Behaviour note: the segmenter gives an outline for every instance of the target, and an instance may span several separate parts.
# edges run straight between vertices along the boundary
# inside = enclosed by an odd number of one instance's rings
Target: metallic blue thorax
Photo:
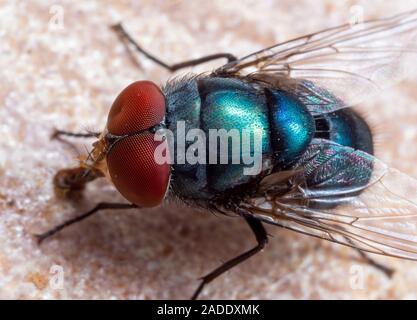
[[[256,82],[251,82],[236,78],[204,77],[197,77],[169,83],[163,88],[167,101],[167,111],[166,124],[176,137],[174,145],[174,160],[171,185],[176,194],[183,198],[194,199],[210,199],[240,186],[244,187],[271,172],[290,168],[304,153],[314,138],[328,139],[343,145],[354,147],[372,153],[372,140],[369,129],[364,121],[352,111],[339,111],[320,116],[312,115],[304,104],[291,93],[265,86]],[[181,142],[177,137],[177,124],[180,120],[185,122],[185,132],[198,128],[209,138],[210,129],[239,130],[242,138],[244,129],[252,134],[262,132],[262,136],[260,152],[263,160],[261,173],[256,176],[244,174],[244,168],[252,167],[240,161],[239,165],[232,163],[233,150],[229,149],[228,164],[212,164],[208,162],[212,150],[206,140],[206,154],[207,164],[178,162],[176,151]],[[252,157],[256,152],[253,144],[254,140],[250,140],[245,146],[241,144],[240,155],[241,161],[247,151]],[[184,146],[187,150],[196,141],[186,141]]]

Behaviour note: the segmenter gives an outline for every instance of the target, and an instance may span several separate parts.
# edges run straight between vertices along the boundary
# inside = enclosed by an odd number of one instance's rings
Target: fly
[[[373,137],[367,122],[350,107],[402,78],[416,60],[417,11],[410,11],[393,17],[331,28],[264,49],[239,59],[228,53],[216,54],[172,65],[167,64],[145,50],[118,24],[113,28],[136,50],[167,70],[173,71],[217,59],[226,59],[227,63],[211,72],[170,80],[162,88],[149,81],[136,81],[123,90],[115,100],[110,110],[106,127],[102,132],[82,134],[58,131],[55,136],[93,137],[97,139],[91,151],[78,167],[58,171],[54,181],[55,187],[62,192],[78,191],[95,178],[106,177],[126,199],[127,203],[99,203],[89,211],[61,224],[38,236],[40,242],[61,230],[102,210],[155,207],[167,199],[178,199],[189,205],[240,217],[246,221],[258,242],[255,247],[228,261],[203,277],[192,298],[197,298],[204,286],[228,270],[261,251],[269,241],[263,223],[271,224],[355,248],[372,264],[390,276],[392,270],[373,261],[364,252],[417,260],[417,181],[390,167],[374,157]],[[218,156],[210,157],[214,152],[232,150],[219,146],[211,148],[209,142],[200,137],[215,129],[242,133],[246,130],[252,138],[258,134],[261,138],[257,150],[255,138],[239,142],[238,153],[227,153],[225,160],[237,155],[238,160],[260,156],[256,174],[244,174],[251,165],[245,162],[203,162],[208,159],[220,160]],[[181,122],[185,132],[199,133],[181,142],[178,136]],[[185,152],[185,160],[190,158],[204,161],[180,161],[180,143]],[[156,154],[166,161],[158,161]]]

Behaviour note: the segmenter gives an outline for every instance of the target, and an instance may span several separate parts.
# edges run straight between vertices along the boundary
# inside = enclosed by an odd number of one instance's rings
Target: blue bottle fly
[[[314,138],[322,139],[373,154],[372,134],[366,121],[351,109],[344,109],[314,117],[306,106],[293,93],[269,87],[258,82],[235,78],[214,77],[191,77],[178,82],[168,83],[163,89],[167,103],[166,126],[176,135],[177,121],[186,121],[186,129],[200,128],[208,135],[208,129],[233,129],[254,131],[259,127],[263,129],[262,146],[263,171],[257,176],[245,175],[243,171],[244,164],[206,164],[179,164],[174,162],[173,167],[171,187],[174,194],[188,201],[203,201],[222,198],[228,201],[239,188],[238,196],[242,196],[242,192],[251,193],[253,188],[266,174],[290,169],[306,151]],[[320,175],[314,178],[316,185],[321,179]],[[340,169],[334,166],[331,170],[336,172]],[[366,184],[367,180],[362,179],[361,184]],[[192,142],[188,142],[186,148],[191,146]]]
[[[105,129],[101,132],[83,134],[57,131],[54,136],[97,137],[93,149],[78,167],[59,171],[54,178],[56,190],[69,196],[89,182],[100,177],[107,177],[128,202],[124,203],[100,203],[88,211],[37,236],[40,242],[66,227],[105,209],[126,209],[158,206],[166,199],[180,200],[188,205],[240,217],[246,221],[258,242],[255,247],[231,259],[205,275],[191,298],[197,298],[204,286],[225,272],[262,250],[268,241],[263,222],[355,248],[371,264],[389,276],[393,270],[372,260],[364,252],[417,260],[417,195],[409,190],[417,190],[417,181],[389,167],[374,156],[373,136],[369,126],[360,113],[350,108],[412,70],[416,59],[417,11],[411,11],[393,17],[351,25],[345,25],[315,33],[264,49],[239,59],[228,53],[216,54],[172,65],[167,64],[145,50],[118,24],[114,28],[129,45],[162,67],[172,71],[222,58],[229,62],[212,72],[199,75],[190,75],[167,82],[162,88],[149,81],[136,81],[122,91],[111,106]],[[239,149],[209,142],[212,130],[238,133],[240,138],[246,133],[254,139],[238,140]],[[246,174],[252,165],[243,160],[261,158],[257,174]],[[183,128],[185,133],[199,132],[193,139],[178,139]],[[233,141],[233,137],[227,137],[226,142]],[[255,135],[261,138],[257,145]]]

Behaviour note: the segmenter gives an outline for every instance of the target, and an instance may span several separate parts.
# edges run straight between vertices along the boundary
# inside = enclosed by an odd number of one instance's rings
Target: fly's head
[[[95,144],[91,155],[92,167],[107,176],[117,189],[126,199],[140,207],[153,207],[159,205],[165,197],[168,188],[170,175],[170,164],[166,162],[161,164],[155,159],[155,149],[162,144],[167,144],[167,141],[156,141],[155,132],[163,123],[165,119],[166,107],[165,96],[157,85],[148,81],[138,81],[131,84],[122,91],[114,102],[109,112],[106,129]]]
[[[155,157],[155,149],[162,144],[168,153],[167,141],[155,139],[155,132],[163,126],[166,111],[165,97],[159,87],[148,81],[138,81],[131,84],[120,93],[114,102],[109,113],[106,128],[97,138],[90,153],[85,157],[80,159],[80,167],[61,170],[55,175],[54,180],[55,191],[60,196],[68,197],[83,190],[87,183],[99,177],[106,177],[126,199],[140,207],[153,207],[159,205],[165,197],[168,188],[170,176],[170,165],[168,160],[161,164]]]

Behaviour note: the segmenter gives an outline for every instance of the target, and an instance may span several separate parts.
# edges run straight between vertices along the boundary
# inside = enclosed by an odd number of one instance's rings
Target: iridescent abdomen
[[[164,89],[167,100],[167,127],[177,135],[177,121],[185,121],[186,131],[195,128],[200,128],[205,134],[207,138],[207,161],[212,150],[209,146],[210,129],[238,130],[241,134],[241,161],[245,154],[245,149],[253,157],[257,150],[254,146],[254,140],[243,140],[243,131],[253,134],[261,132],[261,144],[259,149],[263,160],[261,172],[257,175],[248,175],[244,173],[244,168],[252,167],[254,164],[232,164],[231,148],[229,148],[229,164],[212,163],[202,164],[174,163],[173,168],[172,187],[176,194],[184,198],[197,199],[209,199],[232,190],[237,187],[246,185],[257,181],[264,175],[274,170],[284,169],[293,163],[304,153],[314,136],[315,130],[315,123],[314,119],[305,106],[289,93],[282,91],[264,87],[260,84],[248,82],[235,78],[222,78],[208,77],[191,79],[175,83],[168,84]],[[189,147],[194,142],[186,142],[185,148]],[[181,142],[176,139],[175,148]]]
[[[352,109],[350,107],[333,112],[314,117],[316,118],[316,137],[330,140],[344,146],[350,147],[354,149],[363,151],[373,155],[374,151],[373,140],[371,131],[368,125],[363,118]]]

